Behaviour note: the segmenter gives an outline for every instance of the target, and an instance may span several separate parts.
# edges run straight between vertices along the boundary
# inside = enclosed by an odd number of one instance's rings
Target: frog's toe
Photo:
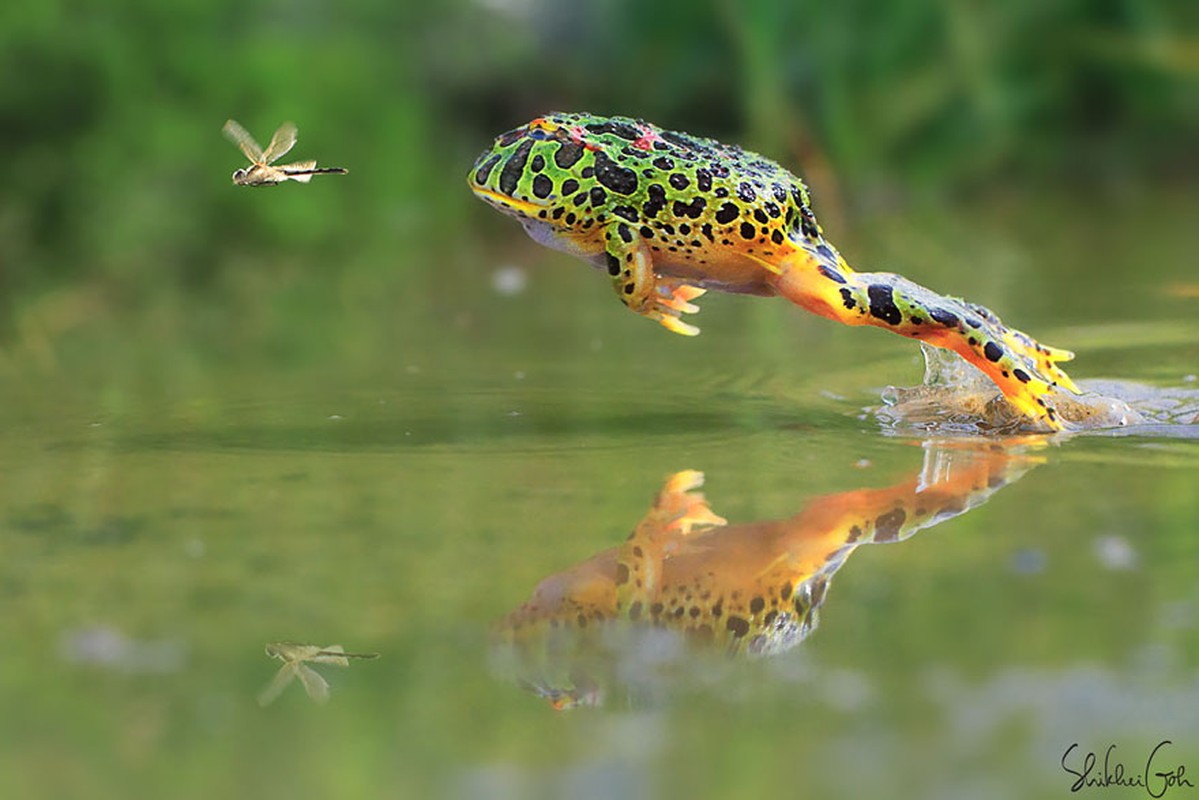
[[[655,302],[659,306],[680,313],[695,313],[699,312],[699,307],[688,301],[696,299],[706,293],[706,289],[685,284],[672,285],[660,283],[656,288]]]
[[[1037,360],[1039,371],[1058,386],[1076,394],[1080,393],[1079,389],[1065,371],[1053,362],[1070,360],[1075,356],[1072,352],[1055,348],[1050,348],[1042,345]]]
[[[707,289],[687,284],[680,284],[670,293],[674,298],[685,302],[696,299],[706,293]]]
[[[655,509],[667,518],[666,528],[684,535],[690,534],[694,528],[707,528],[727,525],[727,520],[713,512],[703,494],[696,491],[703,483],[704,477],[701,471],[687,470],[673,474],[667,479],[655,502]]]
[[[1075,354],[1071,351],[1045,345],[1041,345],[1042,349],[1048,360],[1053,361],[1065,361],[1074,360]]]
[[[689,535],[693,529],[698,528],[702,530],[713,527],[721,527],[727,525],[727,520],[713,512],[703,495],[689,495],[689,503],[681,515],[671,525],[677,527],[683,535]]]
[[[681,315],[697,313],[700,309],[689,301],[697,298],[705,293],[704,289],[684,284],[675,284],[659,283],[649,301],[650,308],[642,313],[646,316],[655,320],[672,332],[689,336],[699,335],[700,328],[682,321]]]
[[[1030,364],[1048,383],[1076,394],[1080,392],[1067,373],[1054,362],[1073,360],[1075,354],[1071,351],[1042,344],[1021,331],[1012,330],[1003,338],[1011,351],[1023,354]]]
[[[1059,387],[1065,389],[1074,394],[1081,393],[1077,386],[1067,374],[1060,368],[1055,365],[1050,364],[1042,365],[1042,371]]]
[[[703,471],[693,470],[684,470],[672,474],[666,479],[661,493],[668,496],[684,494],[689,491],[699,488],[703,485],[705,477]]]
[[[675,316],[658,312],[650,312],[646,316],[657,321],[664,327],[674,333],[687,336],[695,336],[699,335],[700,331],[698,327],[684,322]]]

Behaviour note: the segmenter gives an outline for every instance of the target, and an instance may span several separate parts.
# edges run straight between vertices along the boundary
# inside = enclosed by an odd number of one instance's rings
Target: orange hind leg
[[[1054,392],[1061,389],[1077,392],[1075,385],[1055,362],[1072,359],[1071,352],[1044,346],[1022,332],[1006,327],[991,310],[958,298],[943,296],[892,273],[856,273],[839,257],[824,260],[806,252],[799,252],[784,261],[774,284],[779,294],[814,313],[850,325],[873,325],[956,352],[989,377],[1015,407],[1026,416],[1040,421],[1054,431],[1063,427],[1053,403]]]

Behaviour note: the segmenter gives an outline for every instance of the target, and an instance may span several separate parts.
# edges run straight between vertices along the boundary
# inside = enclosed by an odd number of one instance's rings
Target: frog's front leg
[[[631,225],[620,222],[609,226],[605,231],[605,254],[606,266],[618,296],[625,305],[637,313],[658,322],[672,332],[692,336],[699,334],[699,328],[682,321],[681,314],[698,312],[698,307],[689,302],[703,294],[707,290],[674,280],[655,275],[650,247]]]
[[[655,598],[660,590],[663,564],[682,537],[689,536],[695,528],[705,529],[727,524],[726,520],[712,511],[703,495],[695,490],[702,486],[704,478],[702,471],[686,470],[668,477],[650,509],[638,524],[618,552],[616,583],[618,614],[635,622],[645,616],[655,620],[662,607],[655,605]]]
[[[1072,352],[1044,346],[1020,331],[1006,327],[996,315],[984,307],[955,298],[943,296],[892,273],[856,273],[834,252],[835,258],[822,258],[806,253],[798,253],[784,263],[775,284],[780,294],[815,313],[851,325],[873,325],[956,352],[988,376],[1020,412],[1058,431],[1063,426],[1053,403],[1054,393],[1060,389],[1077,392],[1075,385],[1055,362],[1071,359]]]

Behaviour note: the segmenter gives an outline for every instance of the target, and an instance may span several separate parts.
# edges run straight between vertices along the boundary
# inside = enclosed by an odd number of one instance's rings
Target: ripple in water
[[[921,344],[925,365],[924,383],[910,388],[888,386],[882,393],[883,406],[867,409],[877,416],[885,429],[897,433],[978,434],[1005,435],[1028,431],[1028,422],[1005,398],[988,378],[953,352]],[[1161,388],[1130,381],[1085,380],[1078,382],[1082,394],[1059,393],[1056,399],[1057,409],[1069,432],[1125,430],[1129,433],[1199,439],[1199,389]]]

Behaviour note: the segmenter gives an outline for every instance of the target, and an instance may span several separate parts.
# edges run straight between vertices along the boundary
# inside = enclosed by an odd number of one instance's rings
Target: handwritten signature
[[[1113,762],[1112,755],[1116,748],[1115,744],[1110,744],[1104,754],[1101,773],[1097,769],[1099,765],[1096,752],[1088,752],[1082,760],[1081,770],[1067,765],[1067,760],[1078,747],[1078,743],[1070,744],[1061,758],[1061,767],[1076,778],[1070,788],[1071,793],[1086,788],[1103,788],[1113,786],[1142,787],[1151,798],[1162,798],[1170,788],[1195,786],[1186,776],[1186,768],[1181,764],[1166,770],[1154,770],[1154,760],[1167,745],[1173,745],[1171,740],[1163,740],[1154,747],[1145,762],[1143,770],[1138,773],[1130,772],[1122,762]]]

